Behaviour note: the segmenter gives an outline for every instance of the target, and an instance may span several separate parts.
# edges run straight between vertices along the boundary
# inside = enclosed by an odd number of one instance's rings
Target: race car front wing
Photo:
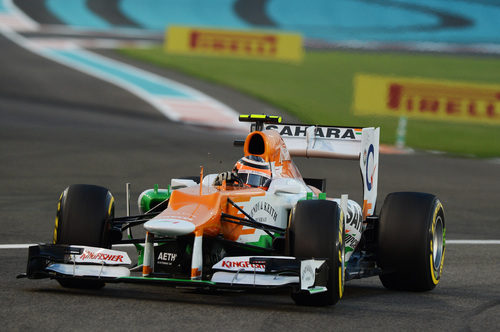
[[[328,266],[325,259],[298,259],[294,257],[280,256],[265,256],[261,257],[243,256],[225,257],[213,266],[210,280],[197,280],[165,277],[153,274],[148,276],[135,276],[131,274],[131,260],[126,252],[104,248],[70,245],[41,244],[29,247],[29,253],[26,274],[18,276],[33,279],[49,278],[56,279],[66,279],[70,278],[86,280],[99,280],[109,283],[115,283],[119,282],[161,284],[169,286],[187,286],[207,288],[268,288],[291,287],[314,293],[327,291]]]

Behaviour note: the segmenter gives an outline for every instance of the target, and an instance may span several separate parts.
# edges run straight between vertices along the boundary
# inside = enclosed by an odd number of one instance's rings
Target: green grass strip
[[[305,123],[354,126],[381,126],[381,142],[394,145],[398,118],[388,117],[360,117],[352,115],[353,87],[353,78],[355,74],[360,73],[390,76],[413,77],[462,81],[474,83],[500,84],[500,58],[463,56],[412,54],[403,54],[337,51],[308,51],[302,64],[293,64],[225,58],[168,55],[160,47],[145,49],[127,49],[119,50],[122,54],[163,67],[175,69],[205,80],[229,86],[283,109],[295,116]],[[500,126],[418,120],[409,118],[406,141],[408,146],[419,149],[445,151],[453,154],[483,157],[500,157]]]

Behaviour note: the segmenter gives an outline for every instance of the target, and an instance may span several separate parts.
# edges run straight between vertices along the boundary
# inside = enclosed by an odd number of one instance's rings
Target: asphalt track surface
[[[61,191],[70,183],[91,183],[106,186],[114,193],[117,204],[117,215],[125,215],[125,182],[131,182],[133,200],[143,190],[158,182],[164,188],[172,177],[197,174],[201,164],[207,173],[230,169],[241,154],[241,150],[232,146],[233,134],[172,123],[141,100],[114,86],[34,55],[0,36],[0,214],[1,223],[0,244],[50,242],[57,200]],[[348,282],[343,300],[333,307],[313,308],[295,306],[287,292],[268,293],[254,292],[208,293],[184,289],[122,284],[109,285],[100,291],[81,291],[62,289],[55,281],[16,279],[16,275],[25,271],[27,250],[0,249],[0,320],[2,330],[202,330],[286,330],[291,331],[314,330],[451,330],[494,331],[500,326],[500,245],[448,244],[443,277],[436,290],[426,293],[394,292],[385,290],[377,278]],[[409,155],[382,155],[380,159],[379,203],[388,192],[404,190],[432,192],[440,197],[446,209],[447,239],[500,239],[500,219],[497,206],[500,199],[500,164],[494,161],[475,160],[423,153]],[[362,197],[358,165],[351,161],[297,160],[304,176],[328,178],[327,192],[333,197],[347,192],[357,201]],[[175,72],[154,69],[158,73],[190,85],[224,102],[239,112],[280,112],[231,90],[198,81]]]

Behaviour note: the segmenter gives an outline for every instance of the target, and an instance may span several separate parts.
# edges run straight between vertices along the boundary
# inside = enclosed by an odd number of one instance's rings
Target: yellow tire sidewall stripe
[[[444,260],[445,249],[444,244],[444,240],[443,243],[443,251],[440,264],[438,277],[436,277],[436,274],[434,270],[433,247],[433,240],[436,224],[438,212],[443,209],[443,207],[440,201],[437,201],[433,215],[431,234],[430,247],[430,267],[431,277],[434,284],[436,286],[439,282],[443,266]]]
[[[57,239],[59,223],[59,217],[61,209],[61,204],[64,192],[62,193],[61,194],[58,203],[56,216],[55,220],[55,224],[53,238],[53,244],[55,244],[57,243]]]
[[[114,198],[115,197],[111,196],[108,209],[108,216],[111,216],[111,212],[114,204]]]

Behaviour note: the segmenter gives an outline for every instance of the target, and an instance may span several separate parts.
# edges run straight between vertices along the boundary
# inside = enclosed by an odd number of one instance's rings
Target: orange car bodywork
[[[236,203],[240,202],[249,201],[251,197],[261,196],[265,196],[265,191],[257,188],[247,188],[227,187],[225,191],[212,187],[208,187],[202,188],[202,193],[200,194],[199,186],[194,186],[173,191],[168,208],[155,218],[168,219],[182,219],[191,222],[195,225],[194,234],[213,237],[223,234],[225,238],[234,241],[241,235],[243,226],[227,223],[222,224],[220,220],[222,212],[236,216],[245,217],[234,207],[227,204],[228,197]],[[248,229],[247,231],[255,231],[255,229]]]
[[[245,217],[239,210],[227,202],[229,197],[235,203],[249,202],[253,198],[266,195],[266,191],[258,188],[231,186],[200,185],[174,190],[169,200],[168,208],[151,220],[178,220],[191,222],[195,226],[194,231],[195,236],[205,236],[214,237],[222,234],[226,240],[237,241],[241,235],[256,233],[256,229],[221,221],[221,215],[224,213],[243,218]],[[273,130],[254,131],[248,135],[244,145],[244,155],[254,155],[262,157],[265,161],[271,163],[273,170],[273,178],[294,178],[303,182],[302,176],[291,159],[284,142],[279,133]],[[168,230],[164,233],[168,236]]]
[[[280,170],[273,175],[273,177],[284,177],[302,179],[302,177],[299,171],[291,159],[290,155],[282,138],[276,130],[266,130],[261,132],[257,131],[250,133],[245,141],[244,148],[244,155],[256,155],[263,158],[267,162],[273,163],[275,169]],[[262,138],[263,149],[259,149],[254,145],[260,145],[260,138]]]

